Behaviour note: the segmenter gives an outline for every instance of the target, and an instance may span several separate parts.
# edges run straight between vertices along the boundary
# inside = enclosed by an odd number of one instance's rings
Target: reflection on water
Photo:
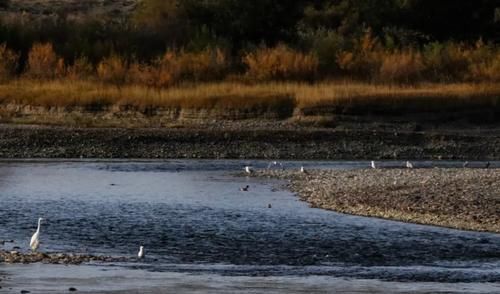
[[[162,272],[222,274],[228,276],[301,276],[314,275],[407,281],[466,282],[500,282],[500,235],[494,234],[467,232],[344,215],[310,208],[287,192],[274,189],[282,183],[248,178],[234,178],[229,172],[242,170],[243,166],[250,164],[259,167],[266,167],[268,162],[222,161],[169,161],[165,162],[50,162],[0,163],[0,239],[12,239],[16,241],[12,246],[19,246],[24,250],[28,250],[28,241],[36,226],[36,220],[40,215],[47,219],[42,228],[42,250],[126,256],[135,256],[140,245],[146,246],[148,258],[139,264],[127,264],[122,266]],[[367,162],[308,162],[308,166],[351,168],[366,166]],[[285,163],[286,168],[298,168],[303,162]],[[250,192],[240,192],[239,187],[249,184]]]

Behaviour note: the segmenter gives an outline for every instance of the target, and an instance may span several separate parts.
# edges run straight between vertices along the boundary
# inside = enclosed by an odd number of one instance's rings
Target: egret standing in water
[[[44,218],[39,218],[38,221],[38,226],[36,231],[33,235],[30,242],[30,246],[32,250],[33,251],[35,252],[39,247],[40,241],[39,243],[40,230],[41,226],[41,222],[43,219]]]
[[[140,246],[138,254],[138,258],[141,259],[143,259],[145,255],[144,248],[144,246]]]
[[[372,169],[376,169],[377,168],[375,162],[376,161],[371,161],[371,167]]]
[[[409,169],[413,169],[414,168],[413,164],[409,161],[406,162],[406,167]]]
[[[245,166],[245,168],[244,169],[247,174],[251,174],[253,171],[251,167],[249,166]]]

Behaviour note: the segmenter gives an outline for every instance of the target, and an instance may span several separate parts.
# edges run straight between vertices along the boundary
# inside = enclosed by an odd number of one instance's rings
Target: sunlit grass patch
[[[258,112],[268,110],[277,111],[282,108],[306,109],[311,108],[334,108],[338,111],[367,112],[380,110],[395,111],[440,111],[469,108],[498,108],[500,100],[500,85],[493,83],[476,84],[472,83],[441,84],[395,85],[371,84],[347,81],[341,82],[323,82],[314,84],[291,82],[277,82],[249,84],[231,82],[209,83],[191,83],[165,89],[160,89],[137,85],[116,86],[93,81],[65,80],[38,81],[27,79],[19,79],[0,85],[0,101],[4,104],[11,104],[49,107],[79,107],[97,109],[105,109],[111,106],[124,107],[135,109],[163,109],[167,108],[188,109],[241,109]]]

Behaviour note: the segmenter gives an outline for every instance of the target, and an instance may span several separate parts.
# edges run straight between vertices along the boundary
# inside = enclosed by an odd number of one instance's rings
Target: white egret
[[[249,166],[245,166],[245,168],[244,169],[247,174],[251,174],[253,171],[251,167]]]
[[[33,235],[30,242],[30,246],[32,250],[32,251],[36,251],[39,247],[40,241],[39,243],[40,230],[41,226],[41,222],[43,219],[44,218],[39,218],[38,221],[38,226],[36,231]]]
[[[144,246],[140,246],[138,254],[138,258],[140,259],[144,258],[145,254],[144,250]]]
[[[409,161],[406,162],[406,167],[409,169],[413,169],[414,168],[413,164]]]
[[[301,166],[300,171],[301,173],[305,173],[305,169],[304,166]]]
[[[372,169],[376,169],[377,168],[376,165],[375,161],[371,161],[371,167]]]

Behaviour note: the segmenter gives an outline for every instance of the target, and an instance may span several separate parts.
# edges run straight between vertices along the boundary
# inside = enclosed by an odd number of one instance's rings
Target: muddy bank
[[[467,230],[486,231],[500,233],[500,169],[367,169],[365,170],[339,171],[335,170],[307,171],[303,173],[296,171],[258,171],[256,175],[290,179],[289,188],[298,194],[301,199],[307,202],[312,206],[336,211],[349,214],[378,217],[416,223],[434,225]]]
[[[0,125],[0,158],[191,158],[220,159],[260,158],[287,159],[315,159],[328,160],[351,159],[465,159],[488,160],[500,159],[500,133],[495,131],[486,132],[472,131],[437,131],[433,132],[381,130],[351,130],[296,127],[278,122],[262,123],[249,122],[215,123],[209,125],[183,126],[176,128],[152,128],[138,129],[116,128],[79,128],[40,126]]]

